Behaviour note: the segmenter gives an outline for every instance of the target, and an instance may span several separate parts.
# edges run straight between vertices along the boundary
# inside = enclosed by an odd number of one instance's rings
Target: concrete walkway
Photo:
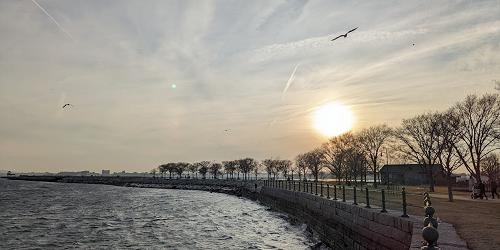
[[[453,225],[442,221],[438,221],[438,230],[439,234],[438,245],[442,250],[463,250],[468,249],[466,243],[457,233]],[[419,249],[423,246],[424,240],[421,233],[423,228],[423,216],[418,216],[410,215],[410,219],[414,222],[413,234],[412,241],[410,249]]]
[[[456,195],[454,193],[453,199],[456,200],[460,200],[474,202],[496,203],[500,203],[500,199],[496,198],[497,199],[492,199],[492,198],[488,196],[488,200],[484,199],[471,199],[470,196],[468,196],[460,194]],[[448,200],[448,194],[432,193],[431,192],[431,197],[434,198],[444,199]]]

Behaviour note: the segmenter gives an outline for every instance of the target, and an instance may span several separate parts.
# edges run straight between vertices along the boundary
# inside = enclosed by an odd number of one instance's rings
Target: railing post
[[[342,201],[345,202],[346,202],[345,195],[345,185],[342,185]]]
[[[381,191],[382,198],[381,196],[382,200],[382,208],[381,212],[383,213],[387,213],[385,201],[385,191],[383,188]]]
[[[318,195],[318,183],[319,182],[315,181],[315,195]]]
[[[433,217],[435,210],[431,205],[430,196],[426,191],[424,194],[424,201],[425,207],[424,209],[425,213],[424,222],[423,220],[424,227],[422,231],[422,236],[427,243],[420,249],[430,250],[434,250],[439,249],[437,242],[439,238],[439,233],[437,230],[438,224],[437,220]]]
[[[354,186],[353,189],[353,197],[354,195],[353,200],[354,200],[353,205],[358,205],[357,202],[357,197],[356,186]]]
[[[336,184],[334,184],[334,200],[337,200],[337,191]]]
[[[365,187],[366,195],[365,194],[366,198],[366,206],[364,207],[368,208],[371,208],[369,198],[369,192],[368,187]]]
[[[407,209],[406,194],[404,186],[402,189],[402,199],[403,211],[403,215],[400,217],[409,217],[407,213]]]
[[[310,192],[312,195],[314,191],[313,186],[313,182],[310,182]]]
[[[330,188],[328,183],[327,186],[327,199],[330,199]]]
[[[298,184],[298,191],[301,192],[301,182],[299,179]]]
[[[293,189],[293,191],[296,191],[295,182],[296,181],[292,181]]]
[[[321,181],[320,186],[320,196],[323,197],[323,184]]]

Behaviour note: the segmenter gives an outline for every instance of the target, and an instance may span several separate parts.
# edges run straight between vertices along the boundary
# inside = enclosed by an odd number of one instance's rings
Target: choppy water
[[[34,248],[51,249],[66,248],[105,249],[248,249],[304,249],[314,244],[306,235],[304,226],[295,226],[288,223],[283,215],[271,211],[255,202],[245,199],[223,194],[195,191],[156,189],[144,189],[97,185],[12,181],[0,179],[0,249],[30,249]]]

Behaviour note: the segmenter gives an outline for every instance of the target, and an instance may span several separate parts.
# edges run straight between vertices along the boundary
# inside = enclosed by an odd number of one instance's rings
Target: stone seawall
[[[286,190],[263,187],[260,192],[259,198],[263,203],[276,209],[287,213],[306,223],[325,243],[335,249],[408,249],[411,244],[413,224],[410,220],[392,215],[378,212],[380,210],[368,209],[342,202],[323,198],[316,195]]]

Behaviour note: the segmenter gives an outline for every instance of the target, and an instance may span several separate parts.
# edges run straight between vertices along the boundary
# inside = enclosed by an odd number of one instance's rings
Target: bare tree
[[[214,163],[210,165],[209,170],[212,175],[214,179],[217,179],[217,176],[222,168],[222,164],[218,163]]]
[[[297,168],[297,171],[299,175],[299,180],[302,180],[302,176],[303,174],[303,179],[306,179],[307,164],[305,156],[305,154],[300,154],[296,156],[295,160],[295,164]]]
[[[356,145],[352,145],[354,146],[350,148],[346,151],[346,157],[345,157],[347,169],[346,167],[346,174],[347,178],[345,178],[349,181],[353,179],[356,184],[357,182],[358,177],[362,177],[363,171],[366,166],[366,159],[365,155],[360,151]]]
[[[189,163],[185,162],[179,162],[175,164],[175,168],[176,172],[177,173],[179,178],[182,178],[182,173],[186,170],[189,165]]]
[[[268,175],[268,179],[271,179],[271,175],[274,173],[275,163],[273,159],[266,159],[262,161],[262,166],[263,164]]]
[[[459,119],[453,115],[453,113],[448,111],[442,114],[440,114],[438,122],[439,138],[440,136],[439,142],[442,143],[442,148],[441,152],[438,156],[439,162],[442,165],[444,173],[447,177],[448,193],[449,201],[452,202],[453,198],[452,188],[453,182],[452,176],[453,172],[461,166],[461,161],[457,154],[455,150],[455,143],[456,145],[459,139],[456,132],[459,125]]]
[[[239,166],[241,170],[244,175],[244,179],[247,180],[248,176],[249,173],[256,167],[257,163],[253,158],[246,158],[238,160]]]
[[[193,178],[197,178],[198,167],[200,167],[196,164],[189,164],[188,169],[193,175],[192,179]]]
[[[262,164],[258,162],[257,162],[253,170],[254,171],[255,179],[256,180],[258,179],[258,175],[260,170],[261,170]]]
[[[377,175],[379,171],[379,157],[382,153],[381,150],[384,145],[392,134],[392,130],[386,124],[382,125],[374,126],[364,129],[359,133],[358,138],[359,145],[368,159],[369,159],[370,167],[373,173],[374,177],[374,186],[377,187]]]
[[[165,169],[169,172],[169,179],[171,179],[173,174],[177,172],[176,167],[177,169],[176,163],[168,163],[164,165]]]
[[[459,138],[459,142],[455,144],[455,149],[463,164],[470,174],[478,181],[481,179],[481,161],[490,153],[499,149],[500,131],[500,98],[498,94],[486,94],[480,97],[473,95],[467,96],[464,101],[460,102],[453,107],[452,111],[460,120],[458,128]]]
[[[439,113],[427,113],[408,119],[404,119],[400,128],[396,131],[395,136],[404,144],[399,150],[417,163],[421,164],[428,172],[430,188],[429,186],[430,192],[434,192],[434,178],[433,165],[437,163],[443,147],[442,143],[440,143],[439,130]]]
[[[290,160],[276,160],[277,170],[277,171],[282,172],[283,177],[286,178],[288,177],[288,173],[291,169],[292,163]]]
[[[323,151],[320,149],[315,149],[311,151],[304,154],[304,160],[307,167],[311,172],[314,177],[315,181],[318,181],[319,174],[324,165],[323,164]]]
[[[337,181],[341,181],[343,176],[344,176],[347,181],[347,176],[346,174],[349,167],[347,164],[348,151],[354,146],[355,142],[355,137],[352,133],[348,132],[331,138],[327,143],[323,144],[321,149],[323,153],[322,155],[323,161],[328,169],[336,176]]]
[[[482,160],[481,166],[483,173],[485,173],[487,177],[488,177],[490,182],[492,181],[496,181],[500,176],[500,162],[498,156],[495,154],[491,153]]]
[[[167,171],[166,164],[161,164],[163,165],[158,166],[158,170],[160,173],[162,178],[164,178],[164,175]]]
[[[230,176],[231,176],[231,180],[234,176],[234,172],[236,171],[237,161],[232,160],[230,161],[223,161],[222,163],[227,176],[226,177],[226,178]]]
[[[198,168],[198,172],[201,174],[203,179],[207,178],[206,177],[206,174],[208,171],[211,164],[211,162],[207,161],[203,161],[195,163],[194,163],[197,167]]]

